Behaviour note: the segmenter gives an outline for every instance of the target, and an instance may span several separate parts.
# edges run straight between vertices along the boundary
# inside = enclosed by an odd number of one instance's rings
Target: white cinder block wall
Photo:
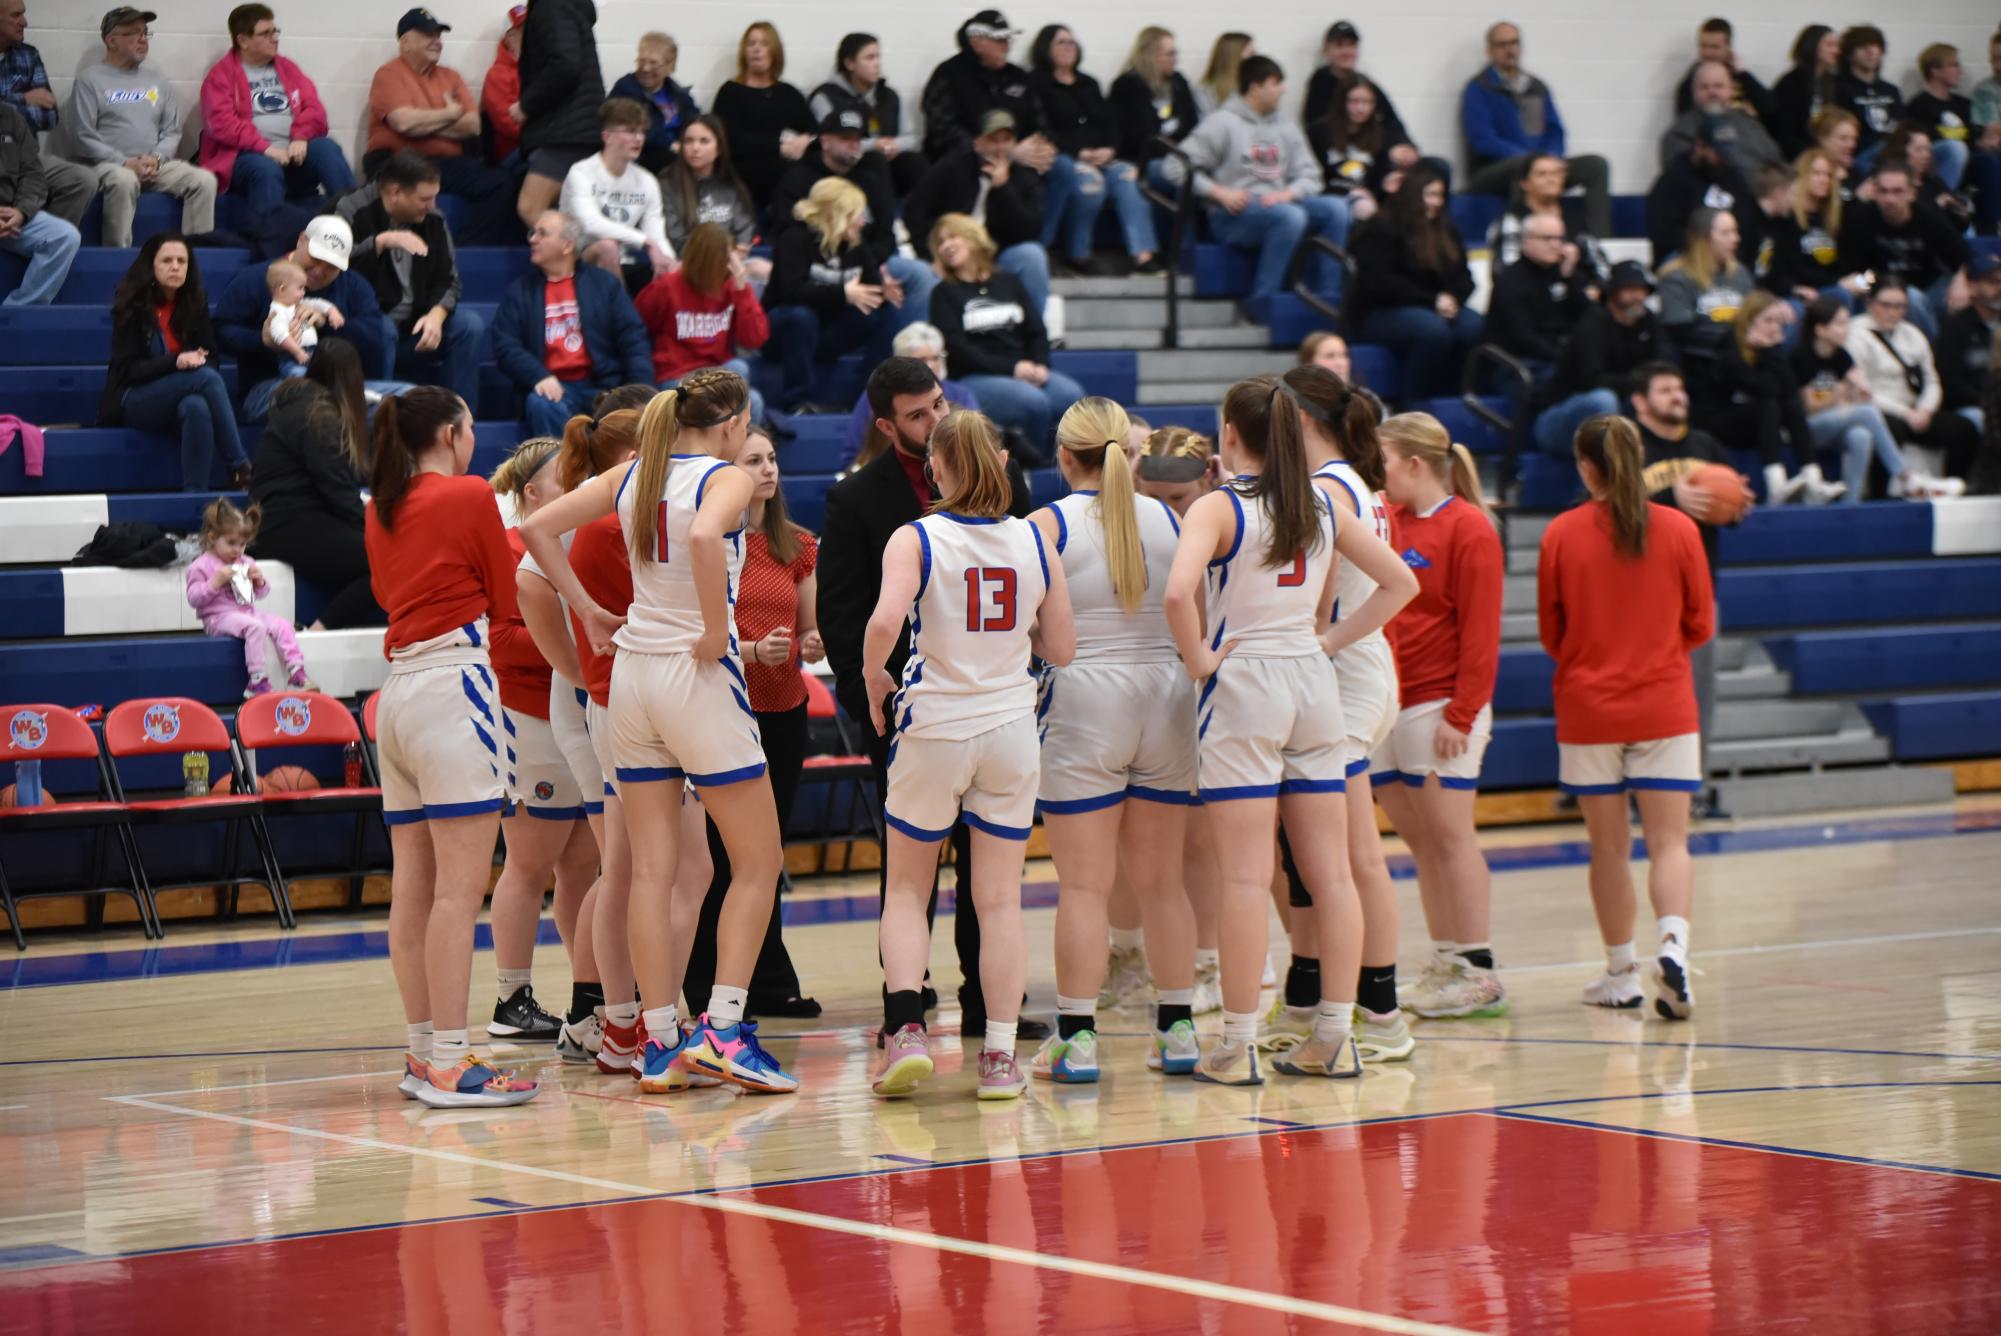
[[[1642,193],[1656,174],[1656,140],[1671,118],[1671,91],[1693,56],[1695,28],[1719,12],[1736,24],[1738,51],[1768,85],[1783,72],[1793,35],[1806,23],[1876,22],[1889,36],[1889,75],[1914,92],[1916,53],[1933,40],[1957,44],[1971,82],[1987,73],[1988,42],[2001,11],[1985,0],[1902,0],[1894,6],[1851,0],[1530,0],[1504,6],[1492,0],[1370,0],[1366,3],[1265,0],[1234,7],[1207,0],[1074,0],[1070,3],[1004,3],[1004,13],[1029,34],[1052,20],[1069,23],[1085,49],[1087,70],[1109,86],[1139,26],[1159,22],[1177,32],[1184,73],[1197,77],[1216,33],[1241,27],[1287,69],[1294,115],[1327,23],[1345,16],[1362,31],[1364,69],[1388,89],[1423,148],[1463,163],[1456,118],[1459,88],[1482,64],[1485,25],[1504,15],[1523,26],[1526,67],[1552,84],[1573,151],[1608,156],[1617,192]],[[932,67],[952,52],[955,27],[982,6],[975,0],[781,0],[749,4],[728,0],[599,0],[597,31],[607,86],[630,65],[635,37],[656,27],[673,33],[681,47],[678,77],[707,109],[719,84],[733,72],[737,40],[745,24],[760,17],[776,23],[787,48],[786,78],[807,92],[825,77],[842,33],[861,28],[882,38],[886,77],[912,108]],[[372,71],[395,53],[394,26],[405,0],[278,1],[281,49],[314,79],[330,109],[334,131],[358,160]],[[194,132],[200,76],[227,48],[224,0],[186,7],[171,0],[152,0],[158,11],[151,60],[171,73]],[[105,0],[29,0],[29,41],[41,49],[60,98],[66,98],[73,71],[102,53],[97,28]],[[444,57],[477,90],[505,24],[504,0],[435,0],[433,11],[453,26]],[[1016,48],[1025,65],[1028,36]]]

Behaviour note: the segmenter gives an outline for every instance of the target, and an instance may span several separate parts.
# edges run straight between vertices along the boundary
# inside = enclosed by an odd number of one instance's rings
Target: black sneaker
[[[552,1042],[558,1038],[562,1024],[559,1018],[547,1012],[535,1001],[531,985],[523,985],[509,998],[496,1004],[488,1032],[490,1036],[535,1042]]]

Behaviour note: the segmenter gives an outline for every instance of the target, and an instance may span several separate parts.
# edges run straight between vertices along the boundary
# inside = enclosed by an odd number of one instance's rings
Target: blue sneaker
[[[1097,1037],[1094,1031],[1084,1030],[1066,1040],[1053,1035],[1045,1041],[1031,1062],[1031,1072],[1034,1077],[1066,1084],[1096,1083],[1100,1078]]]
[[[735,1025],[718,1027],[704,1014],[684,1044],[682,1061],[689,1071],[703,1073],[737,1085],[755,1094],[792,1093],[798,1089],[799,1082],[784,1070],[758,1043],[755,1022],[743,1021]]]
[[[635,1069],[642,1093],[654,1094],[675,1093],[689,1088],[689,1078],[680,1061],[688,1046],[677,1026],[673,1032],[676,1042],[670,1046],[660,1038],[649,1035],[638,1056]]]

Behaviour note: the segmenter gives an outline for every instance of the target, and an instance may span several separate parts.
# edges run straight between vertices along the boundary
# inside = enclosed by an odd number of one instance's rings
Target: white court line
[[[122,1100],[229,1091],[250,1090],[309,1084],[361,1080],[391,1075],[401,1076],[407,1069],[400,1068],[377,1071],[230,1084],[223,1084],[177,1090],[142,1092],[138,1095],[104,1097],[111,1099]]]
[[[433,1149],[166,1104],[137,1096],[106,1096],[109,1101],[177,1115],[203,1118],[247,1127],[562,1182],[628,1196],[648,1197],[688,1206],[871,1239],[1131,1285],[1405,1336],[1474,1336],[1467,1330],[1201,1280],[1160,1274],[1142,1270],[785,1208],[748,1200],[710,1195],[666,1196],[662,1189]]]
[[[2001,933],[2001,926],[1989,926],[1786,943],[1764,946],[1756,945],[1704,950],[1693,954],[1701,959],[1723,958],[1903,943]],[[1505,965],[1496,971],[1504,975],[1528,975],[1540,973],[1603,968],[1603,957],[1590,960],[1515,967]]]
[[[0,1227],[24,1223],[63,1218],[72,1218],[84,1215],[84,1210],[76,1209],[7,1217],[0,1217]]]
[[[30,1107],[27,1103],[18,1104],[0,1105],[0,1111],[8,1111],[25,1109]]]

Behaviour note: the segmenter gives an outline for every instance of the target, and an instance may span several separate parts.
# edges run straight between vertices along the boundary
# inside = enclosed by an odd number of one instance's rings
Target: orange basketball
[[[1725,464],[1705,463],[1695,468],[1685,479],[1689,486],[1702,490],[1709,496],[1714,508],[1708,523],[1720,525],[1735,523],[1755,505],[1755,497],[1749,482],[1739,473]]]
[[[294,765],[283,765],[275,768],[261,777],[262,788],[268,792],[287,792],[321,788],[320,782],[312,773],[302,767]]]
[[[234,777],[233,772],[225,772],[210,784],[209,795],[220,795],[233,793],[233,787]]]
[[[17,793],[15,784],[10,783],[0,788],[0,808],[13,808],[17,806]],[[41,806],[55,805],[57,798],[45,789],[42,796]]]

